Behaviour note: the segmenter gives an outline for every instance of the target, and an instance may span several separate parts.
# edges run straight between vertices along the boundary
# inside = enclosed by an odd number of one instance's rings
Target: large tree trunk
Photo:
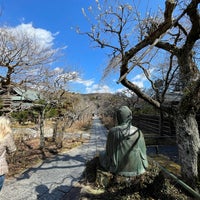
[[[194,114],[189,113],[187,116],[183,116],[180,114],[176,116],[175,122],[177,138],[177,142],[179,153],[179,161],[180,159],[182,177],[187,184],[189,184],[191,187],[196,188],[196,182],[198,179],[198,155],[200,143],[199,136],[198,125],[196,119],[196,115]]]

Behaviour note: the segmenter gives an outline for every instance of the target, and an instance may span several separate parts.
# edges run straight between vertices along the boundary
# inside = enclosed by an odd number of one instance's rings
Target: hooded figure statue
[[[132,125],[132,113],[130,109],[126,106],[122,106],[117,112],[117,116],[118,126],[113,127],[109,132],[107,137],[106,148],[105,152],[102,152],[99,157],[101,166],[106,170],[112,173],[124,176],[136,176],[141,174],[145,172],[148,166],[146,151],[146,147],[143,135],[141,131],[137,128]]]

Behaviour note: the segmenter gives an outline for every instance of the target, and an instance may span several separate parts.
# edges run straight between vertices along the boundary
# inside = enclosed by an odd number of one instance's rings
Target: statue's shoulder
[[[118,134],[122,134],[123,127],[120,125],[116,125],[118,126],[113,126],[115,127],[111,128],[109,132],[112,134],[116,134],[114,135]]]
[[[110,130],[110,132],[115,132],[119,130],[119,126],[114,126],[116,127],[112,127]]]
[[[130,130],[132,132],[140,131],[139,128],[131,125]]]

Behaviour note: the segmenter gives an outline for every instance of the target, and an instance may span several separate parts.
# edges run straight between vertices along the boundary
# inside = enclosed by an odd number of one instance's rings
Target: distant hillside
[[[90,112],[93,112],[94,114],[103,115],[113,115],[116,111],[121,105],[133,106],[133,99],[121,94],[102,93],[93,93],[89,94],[83,94],[75,95],[79,96],[80,100],[80,104],[81,102],[85,104],[87,101],[87,103],[90,107]]]

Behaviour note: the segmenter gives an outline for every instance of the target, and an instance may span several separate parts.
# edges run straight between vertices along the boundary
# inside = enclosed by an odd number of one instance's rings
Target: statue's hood
[[[132,113],[130,109],[126,106],[122,106],[117,112],[117,116],[118,124],[121,125],[128,123],[130,123],[132,120]]]

